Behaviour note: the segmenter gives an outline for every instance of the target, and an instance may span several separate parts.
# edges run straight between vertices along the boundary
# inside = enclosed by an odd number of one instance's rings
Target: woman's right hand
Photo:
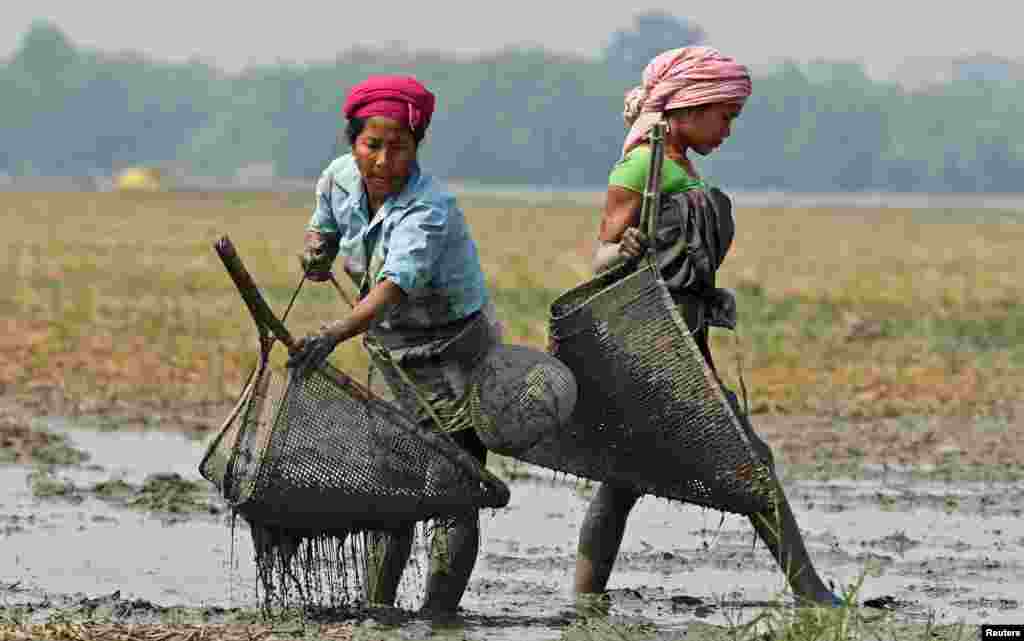
[[[640,258],[647,250],[649,243],[645,234],[635,227],[627,227],[623,233],[619,246],[619,255],[628,260]]]
[[[341,341],[334,331],[333,333],[330,326],[323,326],[319,334],[313,334],[297,339],[289,349],[289,358],[286,366],[294,369],[296,375],[300,378],[304,377],[311,371],[320,367],[335,348]]]

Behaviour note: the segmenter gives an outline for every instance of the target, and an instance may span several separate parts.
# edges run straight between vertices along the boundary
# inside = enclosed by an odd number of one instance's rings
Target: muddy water
[[[149,514],[119,507],[93,497],[81,496],[35,499],[27,482],[29,468],[22,466],[0,466],[0,586],[20,581],[19,592],[66,594],[80,592],[91,596],[121,591],[122,595],[169,605],[226,606],[232,597],[243,603],[256,597],[250,584],[238,577],[252,574],[250,549],[237,542],[237,571],[228,573],[231,542],[224,515]],[[90,453],[89,466],[59,469],[56,476],[73,482],[78,487],[89,487],[101,481],[119,479],[137,486],[152,473],[178,473],[187,478],[200,479],[195,469],[203,451],[202,445],[172,433],[127,433],[68,430],[73,445]],[[49,429],[66,427],[58,422]]]
[[[789,481],[786,487],[821,575],[841,589],[867,572],[858,600],[885,604],[907,621],[1020,623],[1024,616],[1024,484],[925,483],[893,472],[865,480]],[[164,606],[254,608],[256,601],[251,542],[244,526],[235,531],[236,555],[231,566],[231,535],[225,513],[181,515],[139,513],[88,495],[35,499],[26,481],[30,467],[3,466],[0,477],[0,604],[58,602],[78,593],[94,598],[119,591],[122,599],[142,599]],[[752,530],[744,518],[645,497],[633,512],[611,584],[613,618],[652,622],[662,631],[680,630],[695,619],[718,624],[753,618],[767,602],[780,597],[781,577],[767,551],[753,541]],[[469,638],[508,639],[554,639],[574,615],[570,590],[576,538],[590,491],[582,484],[554,480],[551,472],[523,466],[539,477],[514,482],[510,507],[482,514],[482,552],[463,604],[462,632]],[[52,421],[47,427],[68,432],[73,445],[92,454],[88,466],[61,469],[58,474],[81,487],[116,478],[138,485],[148,474],[175,472],[194,480],[204,445],[170,433],[95,432]],[[404,584],[403,605],[415,606],[423,578],[412,570]],[[413,619],[399,626],[413,636],[427,623]]]

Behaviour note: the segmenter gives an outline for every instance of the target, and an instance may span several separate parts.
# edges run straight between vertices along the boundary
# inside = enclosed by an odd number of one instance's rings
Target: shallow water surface
[[[882,600],[908,621],[932,618],[941,623],[1019,623],[1024,617],[1024,484],[926,483],[891,474],[883,480],[789,481],[786,486],[818,571],[841,590],[867,571],[858,601]],[[94,598],[118,591],[124,599],[144,599],[163,606],[255,608],[256,580],[248,528],[241,524],[234,532],[234,565],[228,513],[180,515],[137,512],[84,493],[76,497],[34,498],[28,483],[29,466],[2,466],[0,470],[0,596],[9,606],[80,593]],[[763,545],[756,545],[747,519],[648,497],[633,510],[611,585],[613,618],[654,623],[662,631],[682,630],[692,620],[720,623],[751,619],[782,592],[781,575]],[[482,513],[482,546],[474,577],[463,600],[462,632],[471,639],[553,639],[575,616],[570,592],[577,534],[591,490],[583,483],[559,480],[550,471],[524,466],[535,478],[513,482],[509,508]],[[56,474],[82,488],[112,478],[139,485],[149,473],[177,473],[188,479],[200,479],[196,469],[205,445],[175,434],[90,431],[54,421],[48,427],[67,431],[74,445],[92,454],[88,466],[60,469]],[[421,562],[406,573],[400,605],[414,608],[422,591]],[[399,626],[410,635],[428,623],[414,619]]]

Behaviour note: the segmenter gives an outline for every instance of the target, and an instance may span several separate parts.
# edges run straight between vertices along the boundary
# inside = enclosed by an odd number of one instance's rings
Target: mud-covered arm
[[[290,348],[289,367],[293,368],[298,376],[303,377],[323,363],[338,344],[366,332],[374,321],[386,317],[394,307],[402,303],[406,294],[392,281],[381,281],[362,298],[345,318],[324,325],[319,333],[306,336],[296,340]]]
[[[344,318],[327,325],[323,331],[337,343],[343,342],[367,331],[373,322],[387,317],[393,308],[401,304],[406,298],[405,292],[396,284],[389,280],[381,280],[365,296],[361,298],[349,314]]]
[[[316,185],[315,192],[315,205],[304,236],[304,248],[300,258],[307,277],[311,280],[320,282],[328,280],[331,274],[331,267],[339,251],[340,229],[337,218],[334,214],[332,202],[334,189],[341,189],[335,185],[333,178],[328,168],[321,176]]]

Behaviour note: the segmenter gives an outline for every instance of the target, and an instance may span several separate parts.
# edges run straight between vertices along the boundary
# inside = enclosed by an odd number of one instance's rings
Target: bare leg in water
[[[468,584],[479,550],[479,515],[477,509],[469,513],[455,517],[449,523],[437,523],[432,536],[429,568],[426,583],[423,611],[436,614],[452,612],[456,610]],[[371,603],[393,606],[402,573],[409,559],[413,537],[413,527],[389,533],[371,533],[370,568],[368,580],[368,598]],[[486,459],[486,449],[473,431],[465,430],[451,434],[452,438],[467,450],[483,464]]]
[[[430,558],[423,608],[425,612],[438,613],[455,611],[464,593],[478,553],[479,539],[478,515],[476,511],[471,515],[462,516],[447,524],[437,524],[432,536]],[[397,594],[397,589],[410,555],[413,538],[413,527],[396,531],[370,533],[368,599],[371,604],[390,606],[394,604]]]
[[[588,508],[585,518],[581,527],[574,581],[574,589],[577,594],[600,593],[604,592],[620,547],[629,513],[640,495],[629,489],[604,483],[598,489]]]
[[[814,568],[806,548],[796,520],[780,483],[776,480],[775,505],[767,511],[750,515],[749,519],[759,537],[765,544],[783,572],[795,596],[805,601],[830,605],[836,604],[836,597],[825,585]],[[774,471],[774,456],[770,448],[754,431],[747,415],[739,409],[738,399],[729,389],[723,389],[758,454]]]
[[[629,513],[639,496],[631,490],[603,484],[589,506],[580,534],[574,584],[576,594],[604,593],[621,543]],[[775,510],[751,515],[749,518],[758,535],[768,548],[787,577],[790,587],[798,598],[817,603],[833,604],[835,598],[815,571],[805,547],[794,516],[780,488],[780,500]]]
[[[479,510],[473,510],[468,513],[457,516],[446,524],[438,524],[433,535],[431,545],[430,568],[426,583],[423,610],[429,613],[446,613],[455,611],[466,589],[477,557],[479,546]],[[479,461],[482,466],[486,464],[487,450],[474,430],[462,430],[451,434],[452,438]]]
[[[368,557],[367,596],[370,605],[394,606],[400,580],[410,555],[414,532],[414,527],[411,525],[397,530],[385,532],[378,531],[370,532],[367,537]]]
[[[781,487],[778,485],[778,501],[774,510],[750,515],[749,518],[759,537],[766,545],[785,575],[790,586],[797,598],[810,602],[831,605],[835,603],[835,598],[832,592],[822,581],[813,566],[792,511]]]
[[[458,517],[451,523],[437,525],[432,538],[429,573],[427,577],[423,610],[428,613],[446,613],[455,611],[465,591],[476,560],[479,544],[479,525],[478,512],[474,510],[472,514]]]
[[[640,496],[631,489],[602,484],[591,502],[581,528],[575,574],[574,587],[577,594],[600,593],[604,592],[621,543],[629,513]],[[817,574],[809,557],[793,513],[780,486],[777,493],[779,500],[774,509],[749,516],[758,536],[762,539],[785,574],[792,590],[799,599],[829,605],[835,604],[835,597]],[[764,445],[760,439],[756,439],[755,444]]]

